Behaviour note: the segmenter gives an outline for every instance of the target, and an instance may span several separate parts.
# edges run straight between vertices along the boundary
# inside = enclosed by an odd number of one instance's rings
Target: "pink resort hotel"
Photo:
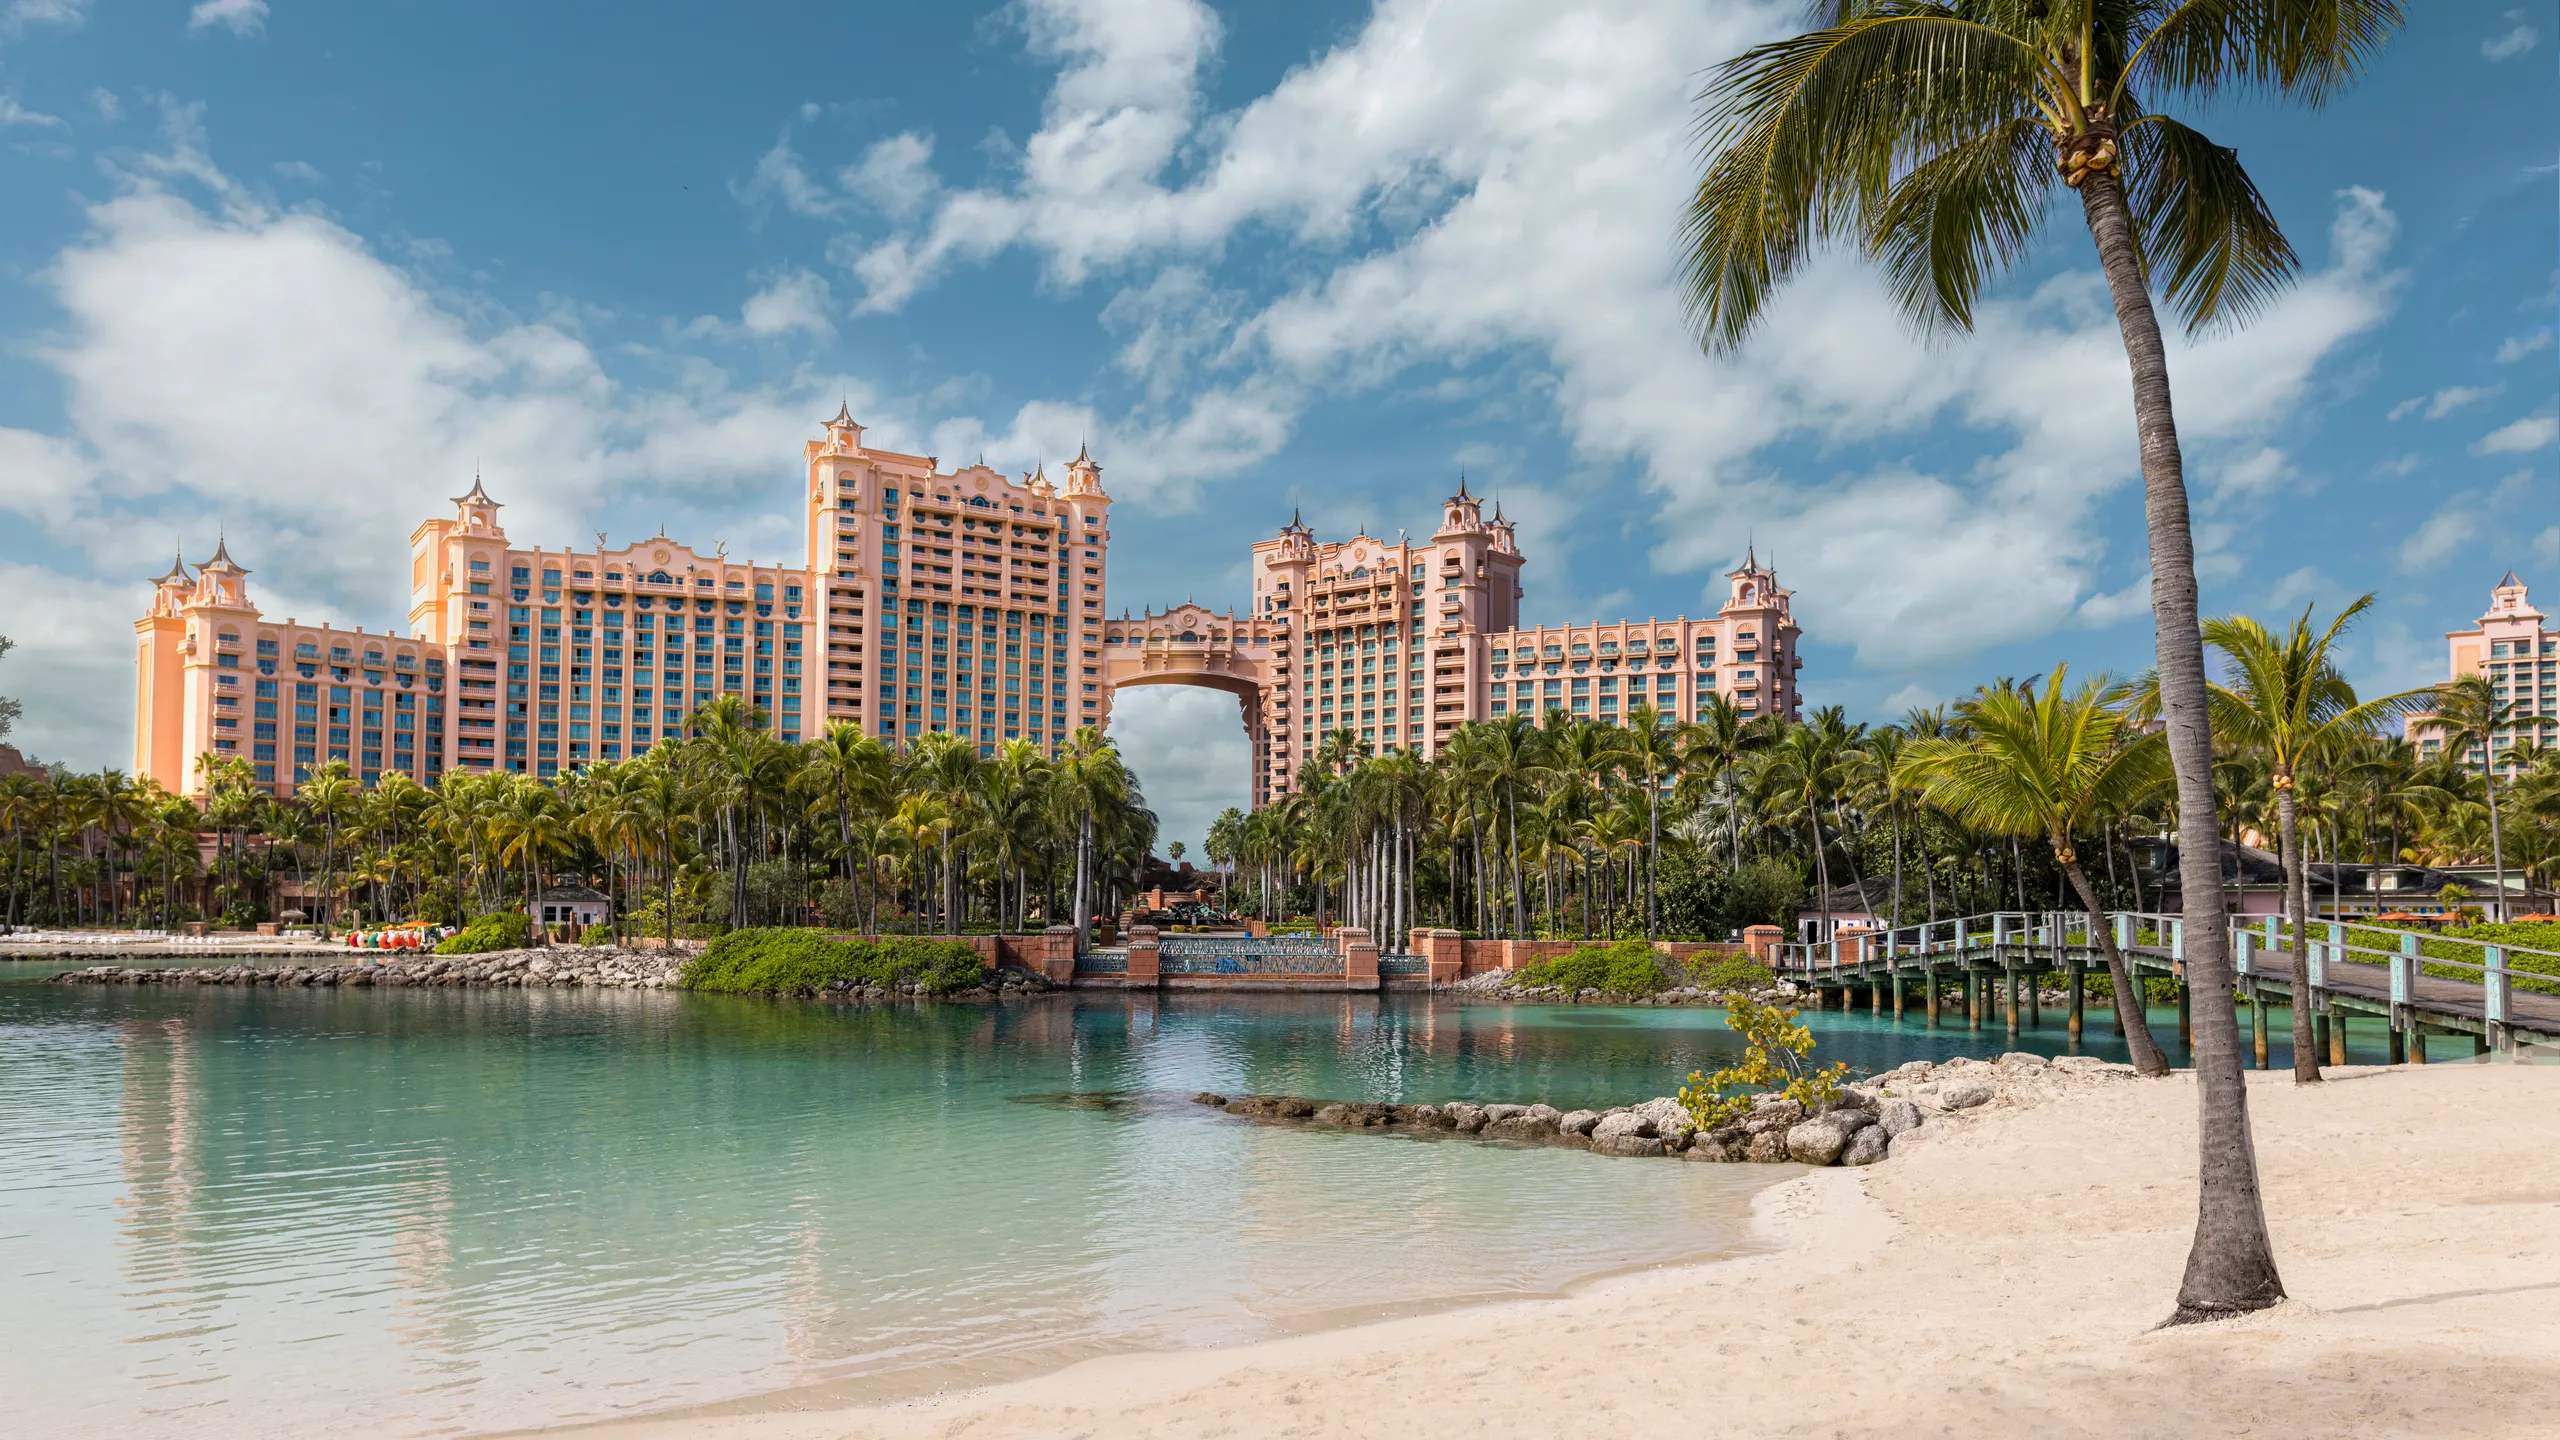
[[[1325,732],[1351,729],[1365,748],[1434,751],[1465,721],[1558,709],[1611,722],[1643,702],[1685,720],[1719,690],[1747,715],[1797,713],[1798,632],[1776,575],[1751,560],[1728,576],[1728,599],[1714,618],[1520,627],[1521,556],[1510,524],[1460,488],[1426,542],[1319,541],[1296,520],[1253,548],[1254,595],[1247,615],[1194,606],[1105,619],[1109,508],[1098,465],[1080,451],[1058,486],[1041,471],[1013,480],[983,465],[943,474],[934,459],[865,447],[862,428],[842,409],[806,447],[807,555],[798,567],[729,560],[661,537],[585,552],[515,546],[480,482],[411,534],[411,597],[405,634],[264,619],[225,544],[193,572],[181,561],[160,579],[137,629],[136,771],[182,794],[201,791],[200,755],[247,759],[259,784],[284,793],[321,763],[344,760],[367,785],[394,769],[429,783],[454,770],[547,775],[638,755],[721,693],[752,700],[784,740],[806,739],[838,720],[895,743],[933,731],[973,737],[984,750],[1020,737],[1053,749],[1078,725],[1107,725],[1116,688],[1148,684],[1204,685],[1238,695],[1250,741],[1255,805],[1279,796]]]

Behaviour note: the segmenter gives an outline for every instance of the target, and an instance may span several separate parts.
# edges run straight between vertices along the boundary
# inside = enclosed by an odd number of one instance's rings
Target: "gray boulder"
[[[1523,1107],[1513,1107],[1521,1112],[1507,1117],[1488,1121],[1480,1133],[1483,1138],[1524,1142],[1537,1142],[1556,1137],[1560,1133],[1552,1120],[1530,1113]]]
[[[1917,1105],[1910,1100],[1895,1098],[1886,1100],[1878,1109],[1878,1124],[1887,1137],[1896,1136],[1919,1127],[1924,1121]]]
[[[1888,1145],[1887,1154],[1889,1158],[1901,1158],[1916,1149],[1936,1141],[1941,1133],[1940,1127],[1922,1126],[1891,1137]]]
[[[1593,1140],[1591,1147],[1594,1153],[1617,1156],[1659,1156],[1666,1153],[1664,1142],[1657,1138],[1638,1135],[1615,1135]]]
[[[1525,1113],[1526,1118],[1537,1120],[1544,1124],[1560,1127],[1562,1113],[1553,1107],[1542,1102],[1529,1106]]]
[[[1517,1104],[1497,1103],[1484,1106],[1483,1110],[1489,1122],[1507,1119],[1525,1113],[1529,1107]]]
[[[1694,1116],[1673,1097],[1658,1097],[1633,1109],[1651,1120],[1654,1134],[1674,1146],[1685,1143],[1698,1129]]]
[[[2008,1052],[1998,1058],[1997,1064],[2004,1067],[2031,1070],[2045,1069],[2049,1062],[2046,1057],[2025,1052]]]
[[[1612,1110],[1599,1118],[1590,1132],[1594,1142],[1629,1137],[1651,1137],[1654,1133],[1653,1121],[1647,1115],[1632,1109]]]
[[[1489,1118],[1484,1108],[1465,1102],[1454,1102],[1442,1109],[1443,1115],[1449,1118],[1449,1127],[1462,1133],[1477,1133],[1483,1129]]]
[[[1744,1150],[1744,1158],[1751,1163],[1785,1163],[1790,1159],[1784,1131],[1770,1130],[1751,1135]]]
[[[1845,1166],[1861,1166],[1871,1164],[1886,1158],[1891,1138],[1880,1124],[1860,1128],[1850,1138],[1840,1157],[1839,1163]]]
[[[1729,1163],[1741,1160],[1743,1156],[1739,1149],[1720,1140],[1701,1135],[1685,1153],[1690,1160],[1717,1163]]]
[[[1995,1092],[1989,1084],[1980,1081],[1965,1080],[1947,1083],[1940,1088],[1936,1101],[1943,1108],[1951,1111],[1977,1107],[1993,1099]]]
[[[1601,1117],[1599,1112],[1583,1109],[1566,1113],[1559,1118],[1558,1126],[1563,1133],[1588,1137]]]
[[[1850,1137],[1839,1126],[1808,1120],[1785,1131],[1784,1144],[1788,1157],[1800,1163],[1815,1166],[1827,1166],[1835,1163],[1844,1151]]]

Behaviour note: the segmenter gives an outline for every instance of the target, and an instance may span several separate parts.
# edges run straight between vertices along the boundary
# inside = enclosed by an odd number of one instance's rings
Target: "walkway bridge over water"
[[[2560,1047],[2560,953],[2326,922],[2310,926],[2306,939],[2315,1040],[2330,1064],[2343,1064],[2349,1017],[2385,1026],[2390,1060],[2425,1062],[2429,1036],[2468,1037],[2473,1051],[2513,1055],[2519,1046]],[[1863,990],[1870,1012],[1900,1018],[1916,1002],[1933,1025],[1951,1003],[1971,1028],[1984,1028],[1999,1011],[2011,1038],[2020,1032],[2022,989],[2030,1024],[2038,1023],[2038,986],[2050,976],[2065,981],[2069,1034],[2076,1040],[2083,1032],[2085,977],[2092,968],[2104,974],[2104,949],[2093,941],[2086,912],[1997,912],[1886,930],[1846,933],[1831,941],[1780,946],[1776,964],[1787,977],[1813,986],[1823,1006],[1836,996],[1844,1011]],[[2236,999],[2251,1011],[2252,1058],[2267,1067],[2269,1010],[2294,1003],[2291,941],[2283,917],[2267,917],[2262,926],[2233,920],[2229,939]],[[2165,977],[2178,983],[2179,1042],[2190,1043],[2192,997],[2187,981],[2185,926],[2178,915],[2120,912],[2108,917],[2117,946],[2138,978]]]

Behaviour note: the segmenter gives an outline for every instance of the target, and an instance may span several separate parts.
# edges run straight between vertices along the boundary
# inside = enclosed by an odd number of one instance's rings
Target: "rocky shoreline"
[[[2020,1052],[1989,1060],[1912,1061],[1887,1074],[1842,1087],[1817,1114],[1784,1097],[1763,1096],[1739,1119],[1704,1132],[1677,1099],[1668,1096],[1606,1110],[1561,1111],[1543,1103],[1398,1104],[1315,1100],[1294,1096],[1199,1093],[1193,1102],[1255,1121],[1410,1134],[1444,1133],[1497,1142],[1570,1148],[1618,1157],[1677,1157],[1711,1163],[1786,1163],[1861,1166],[1904,1154],[1991,1110],[2042,1100],[2061,1090],[2129,1081],[2133,1067],[2088,1057],[2049,1058]]]
[[[438,955],[431,952],[349,952],[347,960],[326,965],[258,965],[137,967],[100,965],[54,975],[52,983],[100,985],[191,985],[362,988],[410,988],[414,987],[682,989],[681,970],[689,955],[650,950],[554,946],[463,955]],[[1048,984],[1037,975],[1005,970],[985,985],[937,996],[924,995],[911,985],[898,989],[841,985],[815,997],[850,1003],[880,1003],[901,999],[986,1000],[1000,995],[1045,990]]]

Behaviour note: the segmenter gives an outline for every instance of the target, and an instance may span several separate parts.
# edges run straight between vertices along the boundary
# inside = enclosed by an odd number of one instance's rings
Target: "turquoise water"
[[[1111,1348],[1230,1344],[1365,1314],[1551,1290],[1598,1272],[1720,1251],[1736,1243],[1751,1192],[1783,1172],[1250,1125],[1186,1103],[1198,1088],[1397,1100],[1542,1098],[1564,1107],[1650,1097],[1735,1053],[1718,1011],[1461,1006],[1422,998],[1076,995],[1001,1007],[851,1008],[651,992],[270,990],[59,987],[0,981],[0,1370],[15,1432],[194,1436],[329,1430],[446,1433],[609,1417],[812,1384],[897,1387],[998,1377]],[[2004,1032],[1893,1026],[1837,1013],[1816,1018],[1826,1053],[1863,1066],[2008,1048]],[[2060,1049],[2059,1017],[2024,1048]]]

